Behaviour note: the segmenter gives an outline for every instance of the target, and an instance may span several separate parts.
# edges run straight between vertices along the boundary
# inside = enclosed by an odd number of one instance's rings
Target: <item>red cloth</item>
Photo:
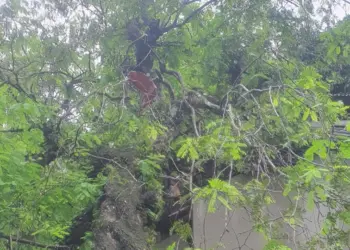
[[[142,108],[144,108],[152,103],[156,96],[156,90],[157,88],[153,81],[148,76],[141,72],[140,72],[133,71],[129,72],[128,77],[129,81],[134,84],[135,87],[141,92]]]

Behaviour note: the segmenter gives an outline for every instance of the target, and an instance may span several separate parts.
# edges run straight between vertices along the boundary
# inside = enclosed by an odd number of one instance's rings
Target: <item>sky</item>
[[[344,10],[344,6],[338,6],[335,11],[336,16],[340,17],[338,18],[342,18],[348,13],[350,13],[350,0],[341,0],[336,2],[344,3],[346,10]],[[321,5],[323,1],[321,0],[312,0],[314,3],[317,2],[319,7]],[[0,6],[4,4],[7,1],[5,0],[0,0]],[[28,2],[33,1],[31,0],[27,0]],[[201,0],[204,2],[205,2],[205,0]],[[20,1],[22,0],[18,0],[16,1]],[[296,0],[295,2],[297,2]]]
[[[348,3],[347,0],[339,0],[340,4],[337,5],[334,10],[334,15],[337,16],[338,20],[340,20],[350,13],[350,0]],[[315,4],[317,8],[321,5],[323,1],[321,0],[316,0],[318,1],[313,0],[311,0],[317,3]],[[335,0],[333,1],[337,2]]]
[[[342,6],[337,6],[335,10],[335,15],[339,17],[341,19],[345,16],[350,13],[350,4],[344,4],[343,8]]]
[[[334,0],[334,2],[338,2],[339,3],[334,10],[334,15],[338,18],[336,19],[340,20],[345,16],[350,13],[350,0]],[[298,1],[302,2],[311,1],[315,4],[316,8],[323,5],[324,4],[324,0],[282,0],[278,0],[276,1],[283,2],[298,2]],[[7,1],[5,0],[0,0],[0,6],[4,4]],[[316,14],[315,17],[315,18],[320,20],[322,18],[321,16]],[[29,2],[33,1],[35,0],[25,0]],[[204,2],[207,0],[202,0],[200,1]],[[20,0],[15,0],[18,1],[22,1]],[[62,0],[60,1],[64,1],[66,0]],[[0,21],[1,23],[1,19]]]
[[[69,32],[69,23],[76,21],[80,18],[75,15],[75,17],[71,16],[69,22],[68,22],[62,18],[57,18],[57,19],[53,16],[53,18],[47,18],[49,14],[53,14],[43,10],[37,10],[40,17],[41,23],[45,28],[52,27],[59,23],[65,25],[67,30],[67,35]],[[347,14],[350,14],[350,0],[332,0],[338,3],[333,10],[336,21],[343,19]],[[290,8],[297,12],[298,8],[293,5],[299,5],[298,2],[302,2],[306,4],[308,1],[312,1],[316,9],[323,5],[325,1],[333,1],[331,0],[272,0],[281,5]],[[25,1],[31,3],[35,1],[41,2],[45,2],[45,0],[0,0],[0,7],[8,1],[14,1],[18,2]],[[317,20],[321,21],[323,16],[316,13],[313,17]],[[199,0],[204,3],[209,0]],[[69,0],[58,0],[64,2]],[[0,20],[0,25],[1,27],[2,20]],[[323,28],[326,28],[326,25],[323,25]],[[249,0],[240,0],[243,1],[251,1]],[[88,17],[90,13],[86,13]],[[82,13],[79,11],[75,13]],[[288,4],[292,2],[294,4]]]

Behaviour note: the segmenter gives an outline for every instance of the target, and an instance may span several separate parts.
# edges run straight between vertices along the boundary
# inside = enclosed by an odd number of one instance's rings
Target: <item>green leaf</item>
[[[325,201],[327,200],[327,196],[324,189],[319,186],[316,186],[315,189],[317,195],[320,199],[321,201]]]
[[[228,210],[232,210],[232,209],[229,204],[227,200],[223,197],[219,195],[217,198]]]
[[[336,49],[336,54],[339,55],[340,55],[341,51],[341,50],[340,46],[337,46]]]
[[[313,210],[315,206],[314,199],[314,191],[312,191],[308,193],[307,202],[307,208],[310,212],[311,211]]]
[[[209,201],[208,208],[208,212],[210,213],[214,213],[216,210],[216,205],[217,191],[215,190],[213,190]]]
[[[310,114],[310,110],[308,107],[304,112],[302,120],[305,121],[306,121]]]
[[[176,246],[176,242],[174,242],[166,248],[168,249],[166,250],[175,250]]]
[[[286,246],[282,243],[276,240],[271,240],[264,246],[263,250],[291,250],[290,248]]]
[[[327,53],[327,57],[329,57],[331,59],[335,58],[334,57],[334,51],[336,50],[337,46],[337,45],[333,43],[329,45]]]
[[[47,228],[44,228],[40,229],[32,233],[31,235],[34,236],[43,232],[47,231]]]
[[[315,167],[310,167],[308,171],[301,177],[304,177],[305,178],[305,182],[308,183],[309,183],[313,180],[319,178],[321,178],[321,173],[318,168],[317,170]]]
[[[346,141],[342,141],[344,142],[340,142],[339,149],[339,154],[346,159],[349,159],[350,157],[350,142]]]
[[[292,188],[290,184],[286,184],[283,191],[283,196],[286,196],[291,192]]]
[[[332,223],[328,218],[327,218],[323,223],[321,231],[321,234],[325,236],[326,235],[328,235],[330,227]]]
[[[312,121],[318,121],[317,115],[316,112],[312,111],[310,113]]]
[[[277,98],[275,98],[277,97],[273,98],[273,106],[277,107],[279,103]]]
[[[346,124],[346,131],[350,132],[350,122]]]
[[[194,146],[194,140],[190,138],[187,138],[184,142],[180,148],[177,153],[177,157],[181,158],[185,158],[187,157],[192,160],[196,160],[199,159],[199,155],[195,147]]]
[[[348,225],[350,225],[350,211],[343,211],[339,213],[339,217],[342,221]]]

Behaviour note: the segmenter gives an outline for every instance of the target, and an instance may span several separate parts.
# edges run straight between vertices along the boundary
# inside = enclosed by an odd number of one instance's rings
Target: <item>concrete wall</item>
[[[266,243],[261,233],[254,232],[252,220],[248,211],[242,208],[227,212],[224,206],[219,206],[216,212],[212,214],[207,213],[208,204],[205,200],[200,200],[193,205],[193,234],[195,246],[204,250],[214,249],[237,250],[262,250]],[[293,228],[283,222],[281,230],[281,241],[292,249],[301,249],[299,245],[310,239],[314,235],[320,232],[323,222],[328,210],[325,206],[316,206],[312,212],[306,210],[306,199],[298,201],[298,207],[303,211],[302,215],[301,226]],[[270,193],[276,202],[265,208],[266,214],[276,223],[286,209],[295,208],[296,203],[292,200],[296,193],[292,193],[287,197],[283,197],[281,186],[277,181],[271,184]],[[239,183],[244,184],[250,181],[251,177],[241,175],[233,178],[232,183]],[[158,249],[164,249],[173,242],[178,240],[177,236],[173,236],[158,245]],[[176,249],[183,249],[188,246],[183,243]],[[345,163],[350,165],[350,160]],[[322,163],[318,159],[317,163]],[[338,225],[343,227],[345,225]]]
[[[266,243],[262,235],[252,230],[253,224],[248,211],[244,209],[236,209],[225,214],[225,206],[219,206],[218,210],[213,215],[206,212],[208,206],[206,202],[202,200],[194,204],[194,220],[193,224],[195,245],[203,250],[208,249],[216,249],[262,250]],[[300,227],[294,228],[284,223],[280,233],[282,238],[281,241],[292,249],[299,249],[298,243],[307,241],[313,235],[319,233],[325,216],[327,212],[327,207],[317,207],[311,212],[304,211],[303,214]],[[282,194],[281,188],[278,188],[279,185],[272,185],[271,189],[275,191],[270,193],[276,202],[266,208],[266,213],[274,222],[281,221],[276,219],[281,217],[283,211],[295,207],[295,203],[291,199],[293,195],[285,198]],[[248,182],[250,178],[243,176],[238,176],[233,178],[232,182],[238,182],[243,183]],[[298,207],[306,209],[306,201],[298,201]]]

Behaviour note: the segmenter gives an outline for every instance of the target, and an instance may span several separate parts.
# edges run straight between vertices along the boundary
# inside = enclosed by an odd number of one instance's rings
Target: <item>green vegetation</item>
[[[264,215],[264,207],[275,202],[267,190],[270,180],[277,178],[283,181],[284,196],[292,195],[295,201],[306,201],[308,211],[322,205],[329,208],[320,231],[303,244],[303,249],[347,249],[350,231],[339,224],[350,225],[350,165],[344,161],[350,158],[350,139],[345,136],[335,136],[331,133],[333,124],[347,117],[347,108],[334,93],[347,91],[350,77],[350,20],[334,21],[333,10],[337,3],[330,0],[319,8],[310,1],[232,0],[181,1],[151,0],[45,0],[7,0],[0,9],[0,249],[151,249],[156,241],[156,232],[166,228],[191,244],[191,228],[187,221],[171,221],[175,199],[183,208],[200,199],[208,200],[208,213],[215,212],[219,203],[229,210],[240,207],[250,207],[255,231],[262,233],[268,242],[264,249],[290,249],[277,237],[281,226],[287,225],[293,228],[300,226],[301,211],[291,208],[276,222]],[[128,71],[142,71],[149,74],[157,88],[157,97],[150,97],[127,78]],[[233,182],[231,177],[239,174],[253,175],[256,179],[244,185]],[[317,122],[320,126],[314,129],[311,122]],[[177,249],[175,243],[167,249]]]

